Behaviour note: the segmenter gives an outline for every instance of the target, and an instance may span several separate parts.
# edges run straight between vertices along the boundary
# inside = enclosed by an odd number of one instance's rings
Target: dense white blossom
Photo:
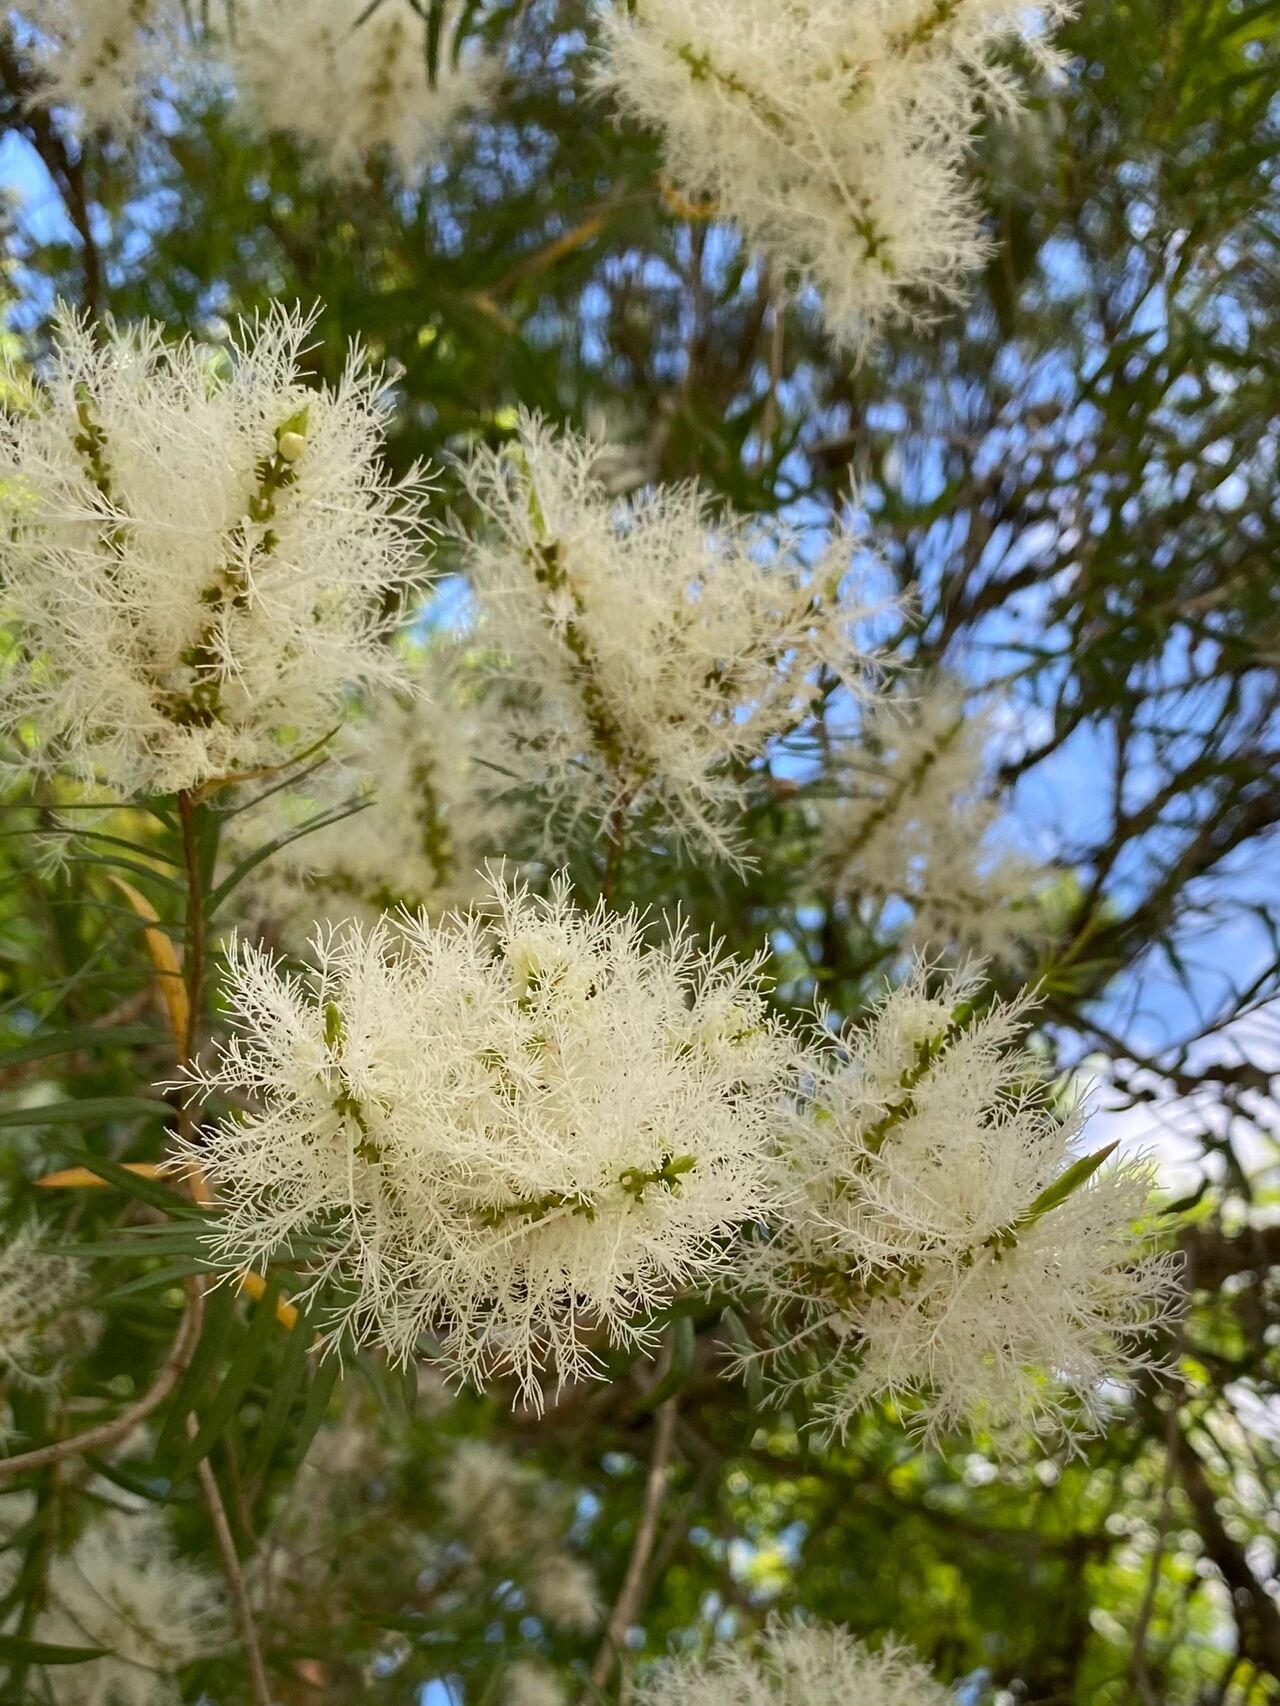
[[[534,1660],[521,1659],[513,1662],[503,1671],[500,1695],[501,1706],[565,1706],[567,1695],[564,1687],[558,1676],[548,1665]]]
[[[12,733],[33,725],[36,764],[68,769],[127,795],[189,788],[236,771],[274,765],[334,729],[352,682],[397,679],[398,667],[382,640],[394,619],[387,607],[420,577],[426,491],[418,470],[394,486],[382,467],[381,382],[355,350],[336,389],[305,387],[300,373],[309,320],[278,307],[220,353],[188,341],[167,347],[154,325],[97,334],[87,323],[63,313],[43,384],[33,386],[13,367],[4,376],[16,400],[0,425],[0,463],[8,536],[0,550],[4,571],[3,612],[16,641],[0,685],[0,719]]]
[[[774,1619],[754,1646],[716,1645],[707,1656],[683,1656],[656,1666],[636,1689],[636,1706],[952,1706],[953,1696],[908,1647],[889,1636],[874,1652],[840,1626],[822,1626]]]
[[[931,303],[959,297],[967,273],[986,253],[975,196],[966,176],[966,156],[983,109],[1013,107],[1020,88],[1003,55],[1014,42],[1042,64],[1049,56],[1040,28],[1053,25],[1069,8],[1058,0],[1031,9],[1018,0],[685,0],[637,0],[605,9],[599,82],[610,89],[625,112],[661,133],[668,175],[677,193],[696,203],[712,197],[716,208],[787,279],[817,286],[831,335],[856,352],[885,320],[918,317]]]
[[[194,68],[196,47],[191,28],[191,11],[178,0],[23,0],[17,10],[24,21],[35,29],[30,43],[41,81],[34,97],[43,104],[66,106],[85,129],[104,127],[125,134],[145,123],[148,102],[154,100],[164,85]]]
[[[474,1559],[487,1566],[500,1566],[505,1577],[515,1570],[526,1582],[530,1607],[553,1628],[584,1634],[597,1626],[602,1610],[596,1576],[587,1564],[564,1547],[566,1515],[562,1502],[545,1479],[491,1441],[464,1438],[452,1449],[441,1476],[439,1497],[447,1523]]]
[[[21,1384],[38,1383],[50,1376],[58,1347],[53,1325],[70,1304],[85,1278],[80,1263],[42,1248],[41,1230],[37,1222],[29,1222],[0,1242],[0,1371],[6,1380]]]
[[[491,93],[496,68],[467,46],[455,60],[450,48],[458,8],[447,6],[434,82],[429,78],[426,11],[405,0],[383,0],[372,10],[366,0],[238,0],[231,54],[242,119],[264,130],[290,133],[328,172],[345,177],[358,171],[374,151],[386,149],[407,176],[441,153],[467,109],[483,103]]]
[[[705,1285],[727,1265],[726,1240],[740,1222],[767,1209],[768,1153],[793,1075],[793,1044],[765,1007],[754,968],[707,956],[683,935],[648,946],[637,917],[576,910],[560,883],[547,901],[497,881],[491,913],[434,925],[420,914],[315,940],[316,971],[294,977],[253,945],[231,944],[225,998],[233,1033],[203,1082],[255,1101],[254,1110],[213,1124],[193,1146],[226,1208],[210,1232],[216,1260],[234,1268],[262,1263],[302,1232],[319,1239],[314,1282],[341,1280],[330,1327],[406,1360],[423,1348],[459,1378],[514,1374],[523,1397],[539,1402],[539,1373],[550,1364],[562,1380],[594,1370],[593,1334],[632,1341],[646,1337],[642,1316],[683,1288]]]
[[[488,1561],[505,1562],[543,1549],[549,1539],[545,1508],[539,1504],[539,1476],[504,1449],[484,1439],[463,1438],[451,1450],[439,1484],[439,1497],[446,1519],[476,1555]]]
[[[653,488],[620,502],[593,475],[601,445],[524,417],[514,444],[476,453],[464,476],[482,523],[476,537],[461,536],[461,551],[512,708],[511,749],[501,763],[547,793],[564,816],[606,824],[614,813],[651,811],[658,832],[726,854],[749,794],[742,769],[807,721],[819,694],[822,670],[858,692],[870,666],[858,633],[869,608],[841,591],[857,552],[852,540],[839,532],[820,549],[781,523],[716,514],[697,484]]]
[[[1102,1419],[1102,1383],[1128,1378],[1147,1365],[1151,1340],[1176,1307],[1178,1264],[1136,1229],[1149,1200],[1153,1171],[1142,1161],[1116,1162],[1066,1191],[1080,1119],[1045,1084],[1040,1064],[1016,1044],[1026,1024],[1026,1001],[973,1007],[981,982],[973,970],[949,974],[933,988],[927,967],[920,965],[833,1058],[815,1086],[810,1116],[798,1124],[784,1159],[791,1186],[772,1241],[758,1247],[746,1270],[784,1314],[798,1308],[802,1324],[790,1348],[802,1353],[798,1376],[817,1389],[819,1414],[838,1433],[864,1405],[886,1399],[902,1403],[913,1423],[933,1437],[961,1425],[1056,1438],[1093,1431]]]
[[[478,703],[448,659],[430,656],[413,677],[422,691],[408,694],[389,689],[377,694],[344,726],[332,745],[333,759],[295,786],[278,790],[229,819],[222,843],[228,861],[243,858],[280,836],[296,836],[254,868],[242,891],[241,914],[268,919],[292,948],[303,944],[317,922],[337,924],[352,917],[367,925],[395,907],[424,908],[433,916],[467,905],[482,892],[485,866],[504,857],[519,816],[502,777],[485,762],[501,717],[493,704]]]
[[[567,1552],[553,1552],[537,1561],[531,1583],[531,1601],[536,1612],[555,1628],[577,1633],[587,1633],[598,1626],[603,1611],[599,1589],[594,1573],[585,1561]]]
[[[53,1645],[106,1648],[107,1656],[72,1666],[50,1666],[42,1673],[55,1706],[177,1706],[182,1696],[174,1676],[182,1667],[222,1647],[229,1638],[219,1586],[199,1568],[177,1556],[159,1514],[114,1512],[90,1525],[67,1552],[55,1557],[48,1571],[47,1599],[34,1625],[34,1638]]]
[[[912,682],[901,697],[881,696],[865,707],[856,747],[837,772],[835,797],[822,800],[818,868],[824,883],[853,904],[873,927],[884,928],[886,904],[903,901],[911,908],[905,932],[912,944],[937,950],[948,944],[1004,963],[1016,960],[1043,929],[1033,896],[1041,870],[1010,843],[989,761],[997,714],[993,706],[968,707],[962,682],[944,676],[932,682]]]

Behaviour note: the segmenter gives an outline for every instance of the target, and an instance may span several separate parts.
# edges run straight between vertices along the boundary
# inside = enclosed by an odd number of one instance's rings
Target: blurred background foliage
[[[1068,71],[980,149],[993,255],[965,311],[881,344],[857,372],[830,353],[812,302],[780,307],[771,279],[715,220],[682,218],[661,192],[656,146],[583,91],[592,8],[576,0],[468,7],[506,60],[499,100],[415,190],[375,166],[357,192],[314,181],[286,141],[263,157],[217,105],[163,112],[141,147],[73,134],[25,103],[27,70],[12,43],[0,51],[8,337],[37,357],[55,298],[206,335],[278,298],[321,304],[313,361],[332,380],[354,335],[394,374],[393,460],[441,466],[441,513],[459,499],[448,456],[510,432],[518,405],[608,433],[631,480],[697,476],[728,503],[813,520],[858,507],[916,617],[893,642],[902,660],[940,661],[1009,695],[1006,783],[1026,843],[1056,866],[1043,1048],[1058,1063],[1102,1076],[1095,1137],[1158,1135],[1195,1290],[1173,1382],[1118,1405],[1116,1427],[1076,1462],[995,1462],[977,1442],[926,1454],[886,1416],[868,1416],[843,1447],[820,1452],[794,1412],[773,1415],[717,1370],[727,1329],[712,1312],[682,1344],[673,1477],[635,1649],[652,1653],[795,1605],[868,1634],[897,1629],[975,1703],[1242,1706],[1280,1699],[1280,1352],[1275,1075],[1280,1066],[1275,822],[1280,818],[1280,200],[1280,12],[1254,0],[1125,0],[1087,8],[1065,33]],[[230,1392],[212,1460],[232,1487],[236,1540],[275,1573],[266,1616],[282,1700],[489,1699],[503,1659],[538,1651],[566,1672],[590,1661],[598,1636],[557,1630],[536,1611],[540,1553],[477,1558],[441,1503],[457,1440],[489,1438],[540,1474],[569,1551],[589,1561],[610,1604],[626,1569],[664,1389],[643,1359],[536,1418],[403,1383],[363,1360],[336,1387],[305,1369],[305,1331],[254,1332],[257,1311],[225,1290],[188,1394]],[[103,1104],[74,1140],[107,1161],[155,1157],[158,1129],[113,1103],[170,1064],[135,915],[106,884],[90,844],[46,884],[48,802],[18,789],[0,843],[0,1016],[11,1050],[0,1076],[10,1110],[66,1098]],[[626,898],[686,908],[696,929],[747,953],[770,941],[782,997],[857,1013],[882,959],[848,915],[797,877],[804,801],[783,777],[752,827],[757,866],[747,875],[638,859],[625,873]],[[46,1438],[54,1406],[141,1391],[170,1343],[184,1247],[146,1230],[149,1206],[112,1188],[41,1204],[64,1240],[137,1230],[94,1269],[97,1338],[76,1357],[71,1391],[11,1395],[19,1433]],[[36,1514],[19,1534],[21,1600],[59,1534],[68,1479],[109,1471],[138,1495],[171,1503],[184,1545],[203,1546],[183,1443],[165,1440],[145,1476],[102,1460],[40,1478]],[[12,1125],[0,1161],[15,1224],[30,1210],[32,1177],[67,1159],[60,1131]],[[182,916],[176,848],[161,839],[139,878],[164,917]],[[54,1062],[37,1051],[52,1017],[112,1034]],[[191,1672],[191,1698],[240,1701],[240,1672],[221,1660]],[[3,1700],[36,1698],[16,1647]]]

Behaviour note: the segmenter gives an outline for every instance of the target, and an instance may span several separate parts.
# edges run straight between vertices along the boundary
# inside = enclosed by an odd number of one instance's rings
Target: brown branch
[[[85,307],[93,321],[101,320],[105,307],[104,269],[92,225],[92,209],[85,181],[83,153],[74,153],[51,119],[47,109],[33,99],[38,87],[21,64],[11,38],[0,38],[0,78],[15,107],[14,128],[24,135],[36,152],[59,193],[80,243]]]
[[[28,1452],[0,1460],[0,1477],[48,1467],[71,1457],[117,1444],[153,1413],[175,1389],[185,1373],[198,1340],[203,1317],[203,1291],[200,1284],[194,1281],[188,1284],[186,1309],[171,1351],[154,1382],[144,1395],[114,1418],[67,1439],[56,1441]]]
[[[588,1706],[607,1680],[626,1636],[640,1609],[645,1572],[656,1540],[659,1517],[666,1488],[674,1439],[677,1414],[676,1400],[672,1397],[657,1409],[654,1441],[640,1522],[622,1586],[609,1618],[604,1638],[594,1660],[580,1706]]]
[[[1199,1455],[1188,1439],[1180,1432],[1176,1441],[1177,1466],[1182,1484],[1194,1511],[1205,1551],[1225,1582],[1234,1603],[1242,1650],[1250,1653],[1275,1676],[1280,1676],[1280,1612],[1268,1591],[1256,1577],[1242,1548],[1229,1533]]]
[[[244,1576],[218,1485],[208,1458],[204,1456],[197,1466],[197,1474],[210,1519],[227,1582],[240,1635],[255,1706],[274,1706]],[[187,1437],[194,1438],[199,1429],[197,1419],[193,1413],[186,1418]]]

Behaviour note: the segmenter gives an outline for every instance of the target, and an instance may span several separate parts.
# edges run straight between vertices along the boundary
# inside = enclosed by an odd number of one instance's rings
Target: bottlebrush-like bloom
[[[502,859],[519,815],[509,797],[501,794],[505,779],[484,761],[500,718],[490,707],[474,704],[447,667],[422,671],[421,697],[389,690],[377,695],[338,735],[336,761],[229,820],[224,846],[233,859],[363,797],[362,809],[299,835],[256,867],[245,885],[242,911],[269,918],[291,947],[300,948],[319,922],[333,925],[354,918],[371,925],[382,912],[401,907],[426,910],[434,917],[468,904],[483,890],[485,865]]]
[[[874,1652],[840,1626],[819,1626],[774,1618],[753,1648],[718,1646],[706,1657],[684,1656],[659,1665],[636,1688],[636,1706],[850,1706],[951,1706],[954,1697],[907,1646],[890,1637]]]
[[[105,1648],[106,1656],[73,1666],[50,1666],[42,1675],[56,1706],[172,1706],[178,1698],[175,1672],[225,1645],[229,1636],[219,1586],[200,1569],[176,1556],[161,1518],[151,1513],[131,1514],[116,1512],[86,1529],[68,1553],[55,1558],[48,1572],[48,1599],[35,1624],[35,1638],[51,1645]]]
[[[503,1671],[500,1697],[503,1706],[565,1706],[567,1694],[558,1676],[548,1665],[532,1660],[516,1660]]]
[[[602,445],[523,418],[515,444],[476,453],[464,476],[483,525],[475,538],[459,535],[461,550],[513,710],[510,748],[501,762],[546,792],[564,817],[607,823],[615,813],[652,811],[658,831],[724,855],[734,850],[734,824],[748,797],[743,767],[759,761],[774,742],[807,722],[824,668],[856,692],[864,686],[870,663],[857,635],[869,607],[840,594],[856,547],[839,534],[822,551],[804,553],[801,536],[777,522],[718,516],[696,484],[654,488],[619,503],[592,476]]]
[[[237,771],[278,764],[340,723],[351,684],[399,679],[400,669],[382,640],[395,620],[388,607],[420,579],[427,487],[418,469],[394,486],[383,470],[379,380],[355,351],[336,390],[302,385],[300,359],[311,321],[278,307],[220,354],[189,341],[166,347],[154,325],[96,336],[88,324],[63,313],[43,386],[6,372],[20,402],[0,423],[0,467],[9,535],[0,548],[4,571],[3,613],[16,642],[0,687],[0,721],[13,733],[32,725],[37,743],[31,761],[47,771],[60,766],[128,796],[190,788]]]
[[[35,97],[43,105],[66,106],[86,129],[104,127],[125,134],[145,123],[147,102],[154,99],[164,85],[196,63],[190,18],[180,0],[22,0],[17,12],[34,30],[33,55],[42,78]]]
[[[603,55],[597,76],[627,114],[660,132],[671,184],[688,200],[710,198],[785,278],[818,287],[829,331],[839,343],[857,352],[885,320],[918,319],[929,304],[959,298],[966,274],[987,252],[964,163],[982,110],[1014,106],[1019,85],[1000,57],[1015,43],[1042,63],[1051,58],[1032,20],[1052,27],[1070,8],[1055,0],[1032,10],[1016,0],[701,0],[639,0],[603,12]]]
[[[1035,1059],[1014,1045],[1025,1025],[1026,1001],[972,1009],[981,981],[973,970],[949,974],[932,994],[928,970],[919,965],[902,987],[889,994],[816,1083],[810,1117],[798,1124],[785,1162],[792,1184],[773,1241],[758,1248],[747,1270],[783,1313],[796,1308],[802,1321],[792,1346],[807,1353],[802,1379],[819,1391],[818,1412],[839,1433],[863,1406],[883,1398],[903,1403],[931,1439],[962,1424],[1014,1435],[1029,1430],[1051,1439],[1089,1433],[1100,1423],[1102,1382],[1125,1380],[1149,1364],[1149,1342],[1174,1312],[1179,1294],[1177,1261],[1135,1230],[1151,1195],[1152,1172],[1143,1162],[1119,1162],[1081,1182],[1067,1174],[1079,1113],[1059,1108]]]
[[[231,944],[226,994],[233,1034],[203,1083],[256,1098],[256,1110],[216,1124],[190,1147],[213,1176],[224,1210],[209,1234],[215,1260],[234,1269],[263,1262],[303,1232],[320,1241],[312,1283],[343,1282],[332,1304],[331,1333],[381,1345],[402,1361],[424,1349],[459,1379],[513,1374],[526,1401],[540,1402],[539,1373],[550,1365],[563,1381],[594,1369],[591,1334],[643,1343],[645,1312],[724,1271],[733,1228],[767,1208],[768,1154],[794,1073],[794,1045],[765,1007],[754,969],[702,953],[685,937],[647,947],[638,917],[575,910],[561,882],[547,901],[495,882],[492,914],[433,924],[420,914],[316,939],[314,973],[291,977],[254,946]]]
[[[407,0],[383,0],[372,10],[366,0],[238,0],[231,55],[244,118],[261,130],[287,132],[328,172],[338,177],[356,174],[375,150],[388,150],[403,175],[410,176],[441,152],[465,111],[488,100],[496,68],[466,47],[455,62],[449,47],[456,8],[447,12],[434,83],[428,73],[426,14]]]
[[[951,944],[988,959],[1015,961],[1043,931],[1033,900],[1039,868],[1007,844],[988,763],[994,718],[992,708],[967,708],[963,683],[947,677],[912,687],[900,698],[881,697],[866,706],[857,746],[839,772],[839,795],[822,803],[818,875],[838,895],[850,898],[872,928],[882,928],[886,902],[905,901],[911,910],[905,935],[916,946]]]
[[[593,1571],[583,1560],[565,1552],[552,1552],[539,1560],[532,1578],[530,1597],[536,1613],[555,1628],[580,1633],[587,1633],[598,1626],[602,1612],[599,1588]]]
[[[541,1476],[486,1440],[464,1439],[452,1451],[440,1479],[439,1497],[447,1522],[476,1561],[501,1566],[503,1575],[527,1572],[529,1604],[552,1627],[586,1633],[598,1625],[602,1611],[595,1575],[586,1563],[562,1547],[567,1518],[556,1495]],[[450,1570],[456,1572],[457,1564],[451,1553]]]
[[[542,1553],[554,1538],[549,1511],[539,1496],[541,1483],[538,1474],[503,1449],[484,1439],[461,1439],[450,1454],[440,1480],[439,1497],[446,1519],[476,1555],[487,1561],[504,1563]]]
[[[0,1246],[0,1369],[6,1379],[21,1384],[38,1384],[50,1376],[55,1344],[50,1327],[68,1307],[85,1278],[79,1262],[42,1250],[39,1224],[32,1222],[21,1227]]]

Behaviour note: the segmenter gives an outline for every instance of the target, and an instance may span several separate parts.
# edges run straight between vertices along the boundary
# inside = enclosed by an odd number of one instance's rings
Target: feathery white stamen
[[[614,812],[649,812],[658,831],[725,856],[735,854],[736,824],[749,798],[743,771],[811,718],[824,669],[856,693],[864,689],[871,662],[859,636],[870,607],[840,592],[858,552],[850,538],[838,534],[817,551],[786,525],[712,513],[707,496],[694,484],[655,488],[619,502],[593,476],[601,445],[523,418],[515,444],[476,453],[464,476],[483,525],[475,538],[460,535],[461,556],[499,660],[494,673],[510,695],[512,748],[502,764],[545,792],[563,816],[606,824]]]
[[[12,366],[4,375],[20,401],[0,424],[0,472],[5,480],[4,615],[18,641],[0,683],[0,721],[14,733],[30,722],[37,742],[30,761],[46,771],[60,766],[127,796],[190,788],[237,771],[277,765],[339,723],[352,685],[402,679],[403,672],[383,640],[396,620],[387,607],[421,580],[427,487],[419,469],[393,485],[382,466],[381,382],[355,349],[337,388],[309,388],[299,381],[310,318],[278,306],[222,353],[188,342],[166,347],[154,325],[96,335],[88,323],[63,312],[44,382],[34,387]],[[304,450],[290,461],[278,452],[288,432],[305,438]]]
[[[1046,1210],[1036,1208],[1067,1169],[1080,1125],[1079,1110],[1058,1106],[1035,1059],[1013,1045],[1025,1027],[1028,999],[972,1009],[981,981],[975,968],[949,974],[932,994],[928,968],[919,964],[903,986],[888,995],[817,1080],[809,1116],[799,1122],[783,1159],[791,1187],[771,1241],[756,1247],[745,1271],[785,1315],[798,1309],[809,1363],[795,1378],[818,1390],[818,1415],[838,1434],[866,1404],[888,1399],[905,1404],[912,1422],[933,1439],[961,1425],[1066,1440],[1097,1430],[1103,1414],[1102,1383],[1127,1380],[1150,1364],[1150,1343],[1178,1306],[1178,1263],[1136,1228],[1150,1196],[1152,1171],[1140,1161],[1115,1162]]]
[[[340,178],[356,175],[376,150],[387,150],[404,176],[411,177],[442,152],[467,111],[489,99],[498,70],[468,43],[455,63],[450,47],[457,8],[447,8],[434,83],[428,77],[426,16],[408,0],[384,0],[372,11],[365,0],[239,0],[230,57],[241,101],[240,116],[253,128],[290,133],[327,172]]]
[[[911,909],[904,935],[912,946],[938,949],[947,943],[978,956],[1007,963],[1018,959],[1044,931],[1033,899],[1040,869],[1010,844],[988,764],[995,714],[993,707],[968,707],[963,683],[945,676],[933,682],[910,683],[901,697],[881,697],[866,705],[856,745],[838,771],[839,796],[821,801],[817,875],[838,895],[850,898],[874,929],[882,928],[886,904],[902,899]]]
[[[1033,20],[1050,30],[1070,9],[1059,0],[1032,9],[1016,0],[691,0],[640,0],[603,11],[603,56],[596,76],[629,115],[660,133],[672,185],[692,203],[709,198],[786,280],[818,287],[828,330],[836,341],[858,353],[885,321],[922,318],[933,305],[960,298],[966,275],[987,253],[965,164],[981,113],[1016,106],[1020,85],[1002,57],[1013,43],[1043,66],[1053,58]]]
[[[49,1666],[43,1675],[56,1706],[173,1706],[177,1693],[175,1673],[194,1660],[214,1652],[227,1642],[229,1633],[219,1588],[211,1578],[176,1555],[161,1517],[151,1513],[115,1513],[89,1526],[68,1552],[55,1558],[48,1572],[48,1597],[32,1631],[38,1640],[52,1645],[105,1647],[107,1656],[72,1666]]]
[[[231,944],[226,995],[233,1032],[203,1083],[256,1097],[256,1111],[208,1127],[197,1148],[226,1208],[210,1232],[216,1260],[235,1268],[262,1263],[300,1232],[321,1237],[316,1280],[341,1279],[331,1327],[406,1359],[424,1349],[460,1379],[513,1374],[525,1399],[538,1403],[543,1369],[569,1380],[595,1371],[593,1336],[643,1341],[645,1312],[724,1271],[733,1228],[767,1208],[768,1151],[793,1081],[795,1048],[764,1006],[753,968],[710,957],[684,938],[646,946],[637,917],[576,910],[561,883],[546,901],[497,881],[492,915],[432,924],[420,914],[315,940],[316,972],[289,977],[252,945]]]
[[[840,1626],[810,1625],[799,1621],[772,1619],[754,1647],[716,1646],[707,1657],[687,1655],[660,1664],[641,1680],[636,1691],[636,1706],[850,1706],[951,1706],[954,1697],[908,1647],[890,1636],[874,1652]]]

